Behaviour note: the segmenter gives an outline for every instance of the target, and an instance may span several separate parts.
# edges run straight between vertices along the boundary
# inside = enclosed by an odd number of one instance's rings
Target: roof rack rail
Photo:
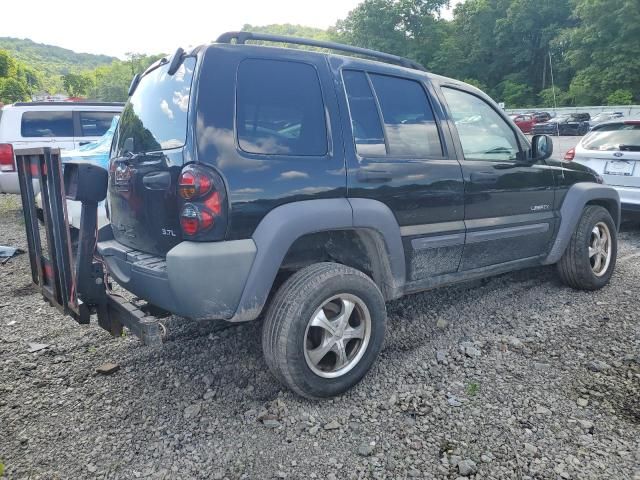
[[[351,46],[332,42],[296,37],[239,31],[227,32],[220,35],[216,41],[218,43],[231,43],[235,39],[237,44],[245,44],[248,40],[295,44],[323,48],[357,54],[392,63],[408,68],[422,71],[426,71],[425,67],[415,61],[402,57],[374,50]]]

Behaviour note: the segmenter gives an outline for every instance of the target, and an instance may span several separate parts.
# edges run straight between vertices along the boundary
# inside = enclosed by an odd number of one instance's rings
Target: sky
[[[277,23],[289,23],[324,28],[334,25],[337,20],[344,18],[361,0],[199,0],[55,0],[29,0],[27,9],[22,1],[12,0],[2,0],[2,26],[0,36],[29,38],[37,42],[63,47],[74,51],[108,55],[124,58],[126,52],[153,54],[173,52],[179,46],[186,48],[213,41],[222,32],[239,29],[245,24],[262,25]]]
[[[241,29],[244,24],[261,25],[276,23],[291,23],[323,28],[333,25],[338,19],[344,18],[361,0],[207,0],[58,0],[54,1],[30,0],[28,9],[33,14],[25,14],[25,2],[13,0],[2,0],[2,17],[12,21],[3,21],[0,30],[0,36],[25,38],[82,52],[111,55],[123,58],[125,52],[131,51],[148,54],[173,52],[179,45],[184,48],[214,41],[222,32]]]

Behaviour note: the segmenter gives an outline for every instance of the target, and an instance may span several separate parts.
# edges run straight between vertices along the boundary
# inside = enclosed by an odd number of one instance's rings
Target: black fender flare
[[[405,280],[405,260],[399,225],[390,209],[378,200],[335,198],[302,201],[285,204],[275,208],[264,217],[252,235],[257,251],[237,308],[230,321],[235,322],[249,321],[258,317],[266,303],[278,271],[289,249],[297,239],[305,235],[329,230],[361,229],[372,230],[378,233],[382,239],[387,250],[389,278],[385,278],[385,282],[392,293],[387,297],[394,298],[401,296]]]
[[[581,216],[581,213],[587,204],[596,204],[601,205],[606,208],[611,214],[617,229],[620,225],[621,213],[620,201],[618,192],[613,188],[609,186],[601,184],[586,182],[581,182],[575,184],[570,187],[566,194],[560,209],[560,225],[555,240],[548,256],[543,260],[543,264],[552,264],[558,262],[564,253],[575,230]]]

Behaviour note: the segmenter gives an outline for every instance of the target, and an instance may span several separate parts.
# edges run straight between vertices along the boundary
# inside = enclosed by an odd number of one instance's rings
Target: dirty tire
[[[584,290],[598,290],[608,283],[615,267],[617,252],[617,230],[614,222],[609,212],[601,206],[590,205],[585,207],[581,217],[562,258],[557,264],[558,273],[564,283],[573,288]],[[595,274],[590,261],[589,248],[592,232],[599,223],[604,223],[608,228],[610,239],[611,258],[608,267],[599,276]]]
[[[383,344],[386,322],[386,309],[383,296],[376,284],[368,276],[353,268],[335,263],[317,263],[296,272],[282,285],[275,295],[269,307],[263,324],[262,343],[264,356],[269,369],[278,380],[296,393],[307,398],[316,399],[334,396],[343,393],[359,382],[372,366]],[[307,340],[307,328],[314,316],[327,300],[339,295],[343,295],[360,300],[366,307],[370,320],[368,341],[359,360],[354,362],[350,370],[333,378],[326,378],[315,373],[309,365],[304,350],[309,351]]]

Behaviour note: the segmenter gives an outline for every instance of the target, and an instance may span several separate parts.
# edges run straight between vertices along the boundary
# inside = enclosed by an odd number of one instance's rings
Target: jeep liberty
[[[359,382],[371,367],[383,345],[386,317],[385,302],[416,292],[529,267],[556,264],[561,279],[572,288],[594,290],[606,285],[614,271],[620,215],[619,196],[596,173],[578,164],[551,161],[552,139],[543,135],[528,140],[502,110],[483,92],[462,82],[432,74],[414,61],[379,52],[319,41],[233,31],[213,43],[160,60],[134,79],[112,146],[109,172],[94,166],[67,164],[63,175],[67,197],[83,201],[83,219],[76,276],[62,276],[65,311],[87,323],[89,314],[97,312],[100,325],[115,332],[124,324],[146,340],[155,316],[109,293],[110,278],[151,307],[191,319],[220,319],[235,323],[263,318],[262,344],[267,365],[278,380],[305,398],[321,398],[340,394]],[[306,45],[356,55],[349,56],[245,43],[251,40]],[[95,234],[95,204],[106,195],[110,223]],[[53,226],[59,213],[50,211],[47,218]],[[32,262],[37,282],[38,256]],[[68,262],[66,247],[57,251]],[[23,176],[38,170],[23,168]]]

